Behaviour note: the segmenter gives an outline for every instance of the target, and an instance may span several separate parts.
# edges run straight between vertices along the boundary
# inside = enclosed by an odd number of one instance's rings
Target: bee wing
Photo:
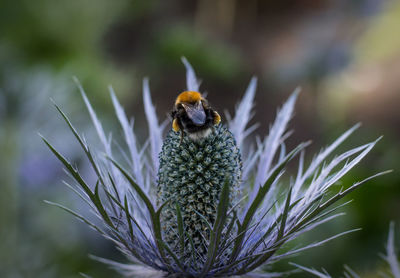
[[[186,104],[182,104],[185,110],[187,115],[194,124],[200,126],[204,124],[205,124],[206,119],[206,115],[203,107],[200,101],[194,105]]]

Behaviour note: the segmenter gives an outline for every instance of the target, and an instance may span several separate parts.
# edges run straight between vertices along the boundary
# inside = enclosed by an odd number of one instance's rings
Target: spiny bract
[[[180,132],[170,131],[165,139],[160,156],[160,168],[158,174],[158,204],[167,203],[162,212],[161,221],[164,239],[175,251],[179,250],[179,237],[177,221],[177,204],[181,211],[185,232],[192,238],[194,247],[202,259],[207,249],[207,243],[210,239],[210,231],[208,225],[214,223],[222,187],[226,181],[231,188],[229,202],[231,207],[237,199],[241,174],[241,158],[233,134],[220,124],[215,127],[210,135],[201,140],[195,141],[185,135],[181,142]],[[189,240],[185,240],[185,256],[189,257],[192,251]],[[201,265],[201,260],[197,262]]]

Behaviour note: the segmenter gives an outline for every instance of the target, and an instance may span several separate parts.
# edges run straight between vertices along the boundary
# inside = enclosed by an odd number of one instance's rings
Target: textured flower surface
[[[51,203],[68,211],[110,240],[125,254],[129,262],[124,264],[96,258],[111,265],[123,275],[130,277],[219,277],[233,276],[260,277],[278,277],[284,274],[268,271],[273,263],[309,248],[315,247],[354,230],[344,232],[319,241],[288,250],[281,251],[284,245],[316,227],[341,215],[335,211],[344,204],[335,206],[335,203],[366,181],[384,173],[380,173],[335,192],[332,187],[344,175],[365,157],[378,140],[352,149],[330,158],[334,151],[359,125],[354,126],[315,156],[309,164],[305,164],[305,149],[308,143],[302,143],[290,152],[285,149],[285,141],[291,133],[286,130],[298,94],[296,90],[277,113],[277,117],[264,140],[258,140],[255,147],[247,143],[247,137],[257,126],[247,127],[251,117],[257,79],[253,78],[243,98],[237,107],[235,116],[213,128],[213,132],[203,140],[195,140],[172,131],[163,139],[164,124],[159,124],[150,96],[148,80],[143,81],[143,92],[144,106],[149,128],[149,138],[142,146],[138,143],[134,132],[133,120],[129,121],[110,86],[110,92],[117,116],[123,131],[126,148],[119,148],[121,154],[114,154],[113,141],[106,134],[82,88],[78,85],[102,144],[103,150],[93,151],[84,138],[75,130],[67,116],[56,106],[81,146],[98,178],[96,184],[89,184],[75,167],[44,138],[45,143],[64,165],[74,181],[69,187],[84,200],[104,225],[95,224],[78,213],[58,204]],[[187,71],[187,90],[199,92],[199,83],[191,66],[183,58]],[[287,163],[298,156],[298,170],[295,177],[289,178],[284,175]],[[117,156],[126,158],[125,164],[116,161]]]
[[[200,271],[207,251],[207,243],[210,239],[211,231],[210,223],[214,223],[217,215],[217,209],[225,179],[231,189],[228,209],[237,199],[240,179],[241,171],[241,157],[233,136],[225,127],[218,125],[209,136],[200,141],[194,141],[186,136],[181,140],[179,134],[174,131],[170,131],[165,140],[160,156],[160,164],[158,184],[159,196],[159,204],[167,202],[162,212],[161,219],[164,240],[178,253],[180,248],[185,250],[184,255],[191,260],[191,252],[195,251],[203,260],[195,260],[191,262],[192,267]],[[180,244],[179,230],[177,220],[177,210],[181,212],[183,233],[188,235],[191,239]]]

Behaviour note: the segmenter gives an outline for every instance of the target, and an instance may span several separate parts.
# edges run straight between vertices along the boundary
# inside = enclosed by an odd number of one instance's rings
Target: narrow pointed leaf
[[[216,257],[220,242],[222,230],[226,221],[226,217],[229,205],[229,198],[230,190],[229,177],[225,181],[220,194],[219,203],[217,209],[217,214],[216,218],[210,237],[210,243],[208,247],[207,258],[203,268],[201,277],[203,277],[209,270],[212,266]]]

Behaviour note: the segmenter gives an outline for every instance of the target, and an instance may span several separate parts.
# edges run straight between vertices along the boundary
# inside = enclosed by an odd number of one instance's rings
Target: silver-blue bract
[[[103,226],[96,225],[77,213],[58,204],[53,204],[70,212],[116,244],[129,261],[125,264],[99,259],[111,265],[127,277],[154,277],[167,275],[173,277],[221,277],[239,275],[250,277],[279,277],[281,273],[265,272],[273,263],[309,248],[315,247],[354,230],[331,236],[327,239],[290,250],[280,251],[282,246],[308,231],[341,215],[335,211],[340,207],[335,203],[370,178],[383,174],[379,173],[335,193],[331,187],[363,158],[374,146],[378,140],[355,148],[329,159],[333,152],[359,125],[354,126],[315,156],[309,165],[305,165],[305,148],[309,143],[302,143],[292,151],[286,151],[285,141],[290,134],[287,130],[287,124],[291,118],[298,92],[293,93],[279,111],[268,135],[254,146],[246,142],[248,136],[257,126],[247,127],[253,114],[252,110],[257,80],[253,78],[233,117],[228,117],[227,125],[242,151],[243,167],[239,204],[229,204],[229,183],[222,184],[214,223],[210,223],[210,236],[206,241],[206,249],[200,256],[193,247],[190,254],[180,253],[163,238],[161,214],[168,201],[158,205],[156,199],[157,174],[165,124],[159,124],[154,107],[151,101],[148,80],[143,81],[144,106],[149,128],[149,139],[140,146],[134,132],[134,122],[129,120],[111,88],[110,92],[117,116],[124,134],[126,149],[121,151],[127,162],[122,166],[113,153],[112,140],[106,134],[82,88],[78,85],[104,149],[94,151],[73,127],[66,115],[56,106],[78,141],[97,175],[97,184],[88,184],[77,169],[44,138],[45,143],[64,165],[75,181],[75,185],[68,185],[92,208],[92,212],[104,222]],[[182,245],[191,244],[191,236],[184,232],[182,218],[178,208],[176,217],[177,237]],[[190,64],[183,58],[187,71],[187,90],[199,91],[199,83]],[[291,179],[283,178],[287,163],[299,155],[297,175]],[[193,262],[202,263],[194,268]]]
[[[394,222],[390,223],[388,238],[386,246],[386,253],[383,257],[389,267],[388,271],[383,271],[379,272],[379,277],[386,278],[390,277],[391,278],[400,278],[400,264],[398,259],[396,255],[395,246],[394,239],[395,241],[394,234]],[[309,268],[291,263],[295,266],[302,270],[314,275],[315,276],[321,278],[332,278],[332,276],[325,270],[322,272],[316,270],[312,268]],[[358,278],[362,277],[349,267],[350,266],[345,265],[344,268],[345,268],[344,273],[344,277],[349,278]]]

